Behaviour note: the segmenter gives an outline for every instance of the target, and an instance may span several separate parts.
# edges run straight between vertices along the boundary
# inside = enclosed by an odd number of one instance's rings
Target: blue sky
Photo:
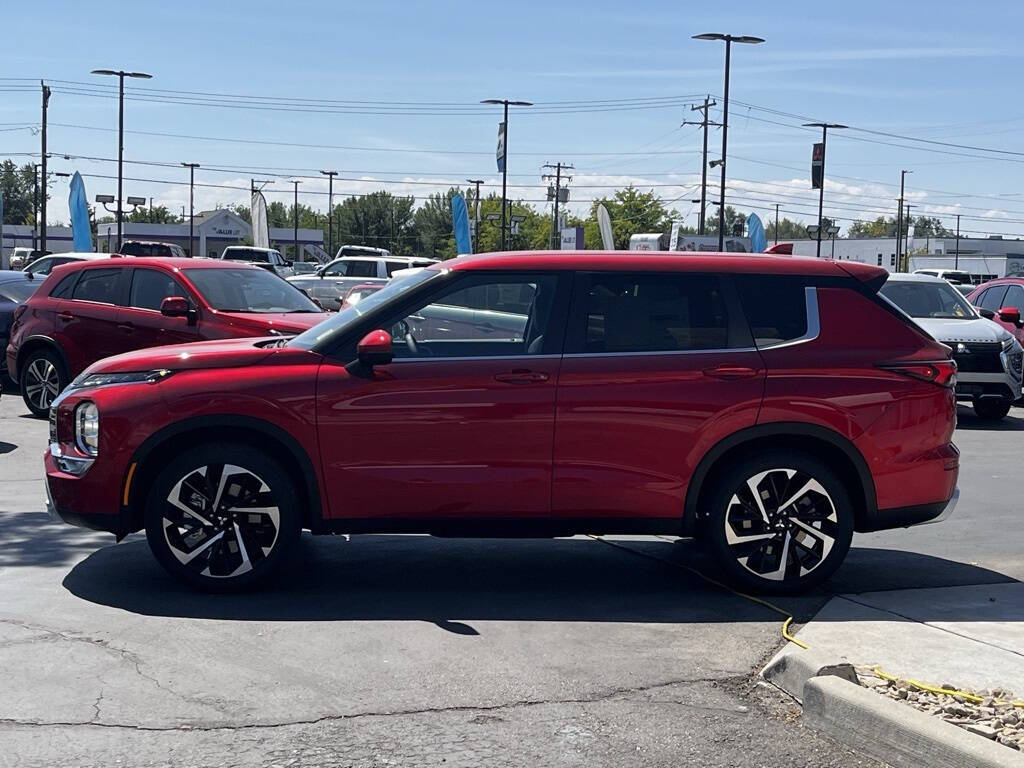
[[[721,31],[765,37],[763,46],[734,46],[728,194],[738,208],[766,215],[777,200],[791,218],[814,219],[807,167],[814,134],[795,127],[801,119],[743,107],[738,102],[877,131],[1024,153],[1024,107],[1017,94],[1024,53],[1018,38],[1024,11],[1021,3],[846,3],[520,2],[508,5],[436,2],[178,2],[170,3],[105,3],[101,15],[94,4],[49,1],[5,7],[1,76],[112,84],[88,73],[93,68],[141,69],[155,75],[146,87],[260,96],[384,102],[438,102],[473,105],[482,98],[503,97],[552,102],[721,95],[723,54],[722,44],[690,40],[696,32]],[[386,188],[396,193],[423,195],[474,175],[499,184],[493,157],[498,112],[469,107],[464,115],[355,115],[236,109],[135,101],[126,103],[127,130],[365,149],[293,147],[127,134],[125,159],[175,163],[187,160],[233,172],[197,171],[197,182],[247,188],[250,168],[273,168],[286,175],[333,168],[352,181],[335,182],[340,193]],[[667,108],[574,113],[519,109],[511,117],[509,162],[516,193],[531,200],[543,197],[540,165],[559,160],[575,164],[574,206],[586,209],[588,200],[628,181],[656,190],[694,224],[694,188],[700,169],[698,130],[678,125],[690,111],[679,103]],[[869,218],[894,209],[900,168],[909,168],[908,198],[920,211],[948,217],[960,211],[964,231],[1024,233],[1023,157],[935,146],[853,131],[829,136],[827,211],[844,218]],[[109,158],[116,157],[116,100],[72,94],[54,82],[49,147],[54,153]],[[38,136],[22,125],[39,121],[39,91],[0,92],[0,156],[39,151]],[[128,165],[125,176],[176,182],[126,181],[126,192],[179,208],[188,197],[185,169]],[[114,192],[114,163],[56,158],[51,167],[85,173],[90,195]],[[197,208],[246,200],[242,190],[198,188]],[[324,207],[326,183],[308,178],[300,188],[303,202]],[[278,180],[267,197],[290,201],[290,185]],[[713,158],[721,136],[712,132]]]

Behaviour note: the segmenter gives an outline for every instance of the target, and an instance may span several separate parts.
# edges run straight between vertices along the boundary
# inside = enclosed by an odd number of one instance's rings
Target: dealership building
[[[196,213],[194,220],[194,239],[196,255],[218,258],[226,246],[252,243],[252,226],[227,208]],[[123,240],[159,241],[179,245],[188,253],[190,249],[190,226],[186,223],[156,224],[122,222]],[[299,228],[298,233],[299,260],[325,262],[330,258],[324,249],[323,230]],[[33,227],[26,225],[4,225],[2,242],[4,261],[14,247],[33,247]],[[47,250],[55,253],[73,251],[71,227],[47,227]],[[270,245],[285,254],[286,258],[293,259],[296,230],[289,228],[269,228]],[[95,250],[102,252],[113,252],[117,246],[117,225],[113,222],[96,224]]]

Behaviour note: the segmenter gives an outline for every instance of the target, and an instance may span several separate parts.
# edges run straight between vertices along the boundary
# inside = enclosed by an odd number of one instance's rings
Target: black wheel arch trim
[[[51,337],[43,334],[37,334],[23,340],[17,352],[16,361],[17,370],[8,373],[15,382],[20,382],[20,374],[28,353],[40,346],[45,346],[56,354],[64,369],[64,374],[70,378],[70,369],[67,358],[58,342]]]
[[[694,535],[698,527],[697,505],[704,484],[718,460],[728,452],[758,439],[774,437],[808,437],[823,441],[838,449],[848,458],[858,477],[865,502],[865,508],[856,512],[855,531],[874,530],[878,516],[877,499],[874,481],[864,457],[851,441],[839,433],[825,427],[798,422],[772,422],[746,428],[724,438],[709,449],[701,459],[692,475],[685,498],[682,531],[684,536]]]
[[[302,510],[303,524],[318,533],[324,524],[319,483],[312,460],[300,443],[283,428],[259,418],[229,414],[192,417],[167,425],[148,437],[134,452],[126,470],[121,487],[123,491],[131,466],[135,463],[137,469],[144,466],[146,459],[158,448],[169,440],[188,432],[221,428],[228,429],[235,428],[258,432],[276,441],[286,449],[294,459],[302,475],[303,491],[307,501],[307,508]],[[134,481],[129,491],[128,504],[122,506],[122,522],[120,528],[126,532],[133,530],[132,509],[139,501]]]

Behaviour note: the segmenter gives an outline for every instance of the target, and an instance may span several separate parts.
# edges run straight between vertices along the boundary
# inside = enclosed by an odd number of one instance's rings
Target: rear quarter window
[[[50,298],[65,299],[70,298],[76,281],[79,275],[77,271],[62,278],[52,290],[49,294]]]
[[[805,336],[808,328],[806,294],[807,282],[799,277],[781,276],[754,276],[742,275],[735,278],[741,304],[757,348],[762,348],[789,342]]]

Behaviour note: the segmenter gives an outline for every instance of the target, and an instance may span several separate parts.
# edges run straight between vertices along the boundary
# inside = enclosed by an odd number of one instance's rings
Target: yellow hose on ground
[[[657,561],[686,571],[719,588],[767,608],[785,617],[781,630],[782,638],[808,651],[809,646],[789,632],[793,617],[790,612],[764,599],[738,591],[721,582],[707,576],[695,568],[654,555],[642,552],[598,536],[587,535],[592,539],[641,557]],[[973,703],[983,703],[984,697],[962,690],[929,685],[915,680],[898,677],[885,672],[877,666],[872,670],[877,676],[891,682],[902,680],[912,687],[919,690],[942,695],[959,697]],[[995,699],[995,703],[1008,703],[1017,708],[1024,708],[1024,699],[1007,702]],[[671,542],[676,540],[661,535],[656,538]]]

